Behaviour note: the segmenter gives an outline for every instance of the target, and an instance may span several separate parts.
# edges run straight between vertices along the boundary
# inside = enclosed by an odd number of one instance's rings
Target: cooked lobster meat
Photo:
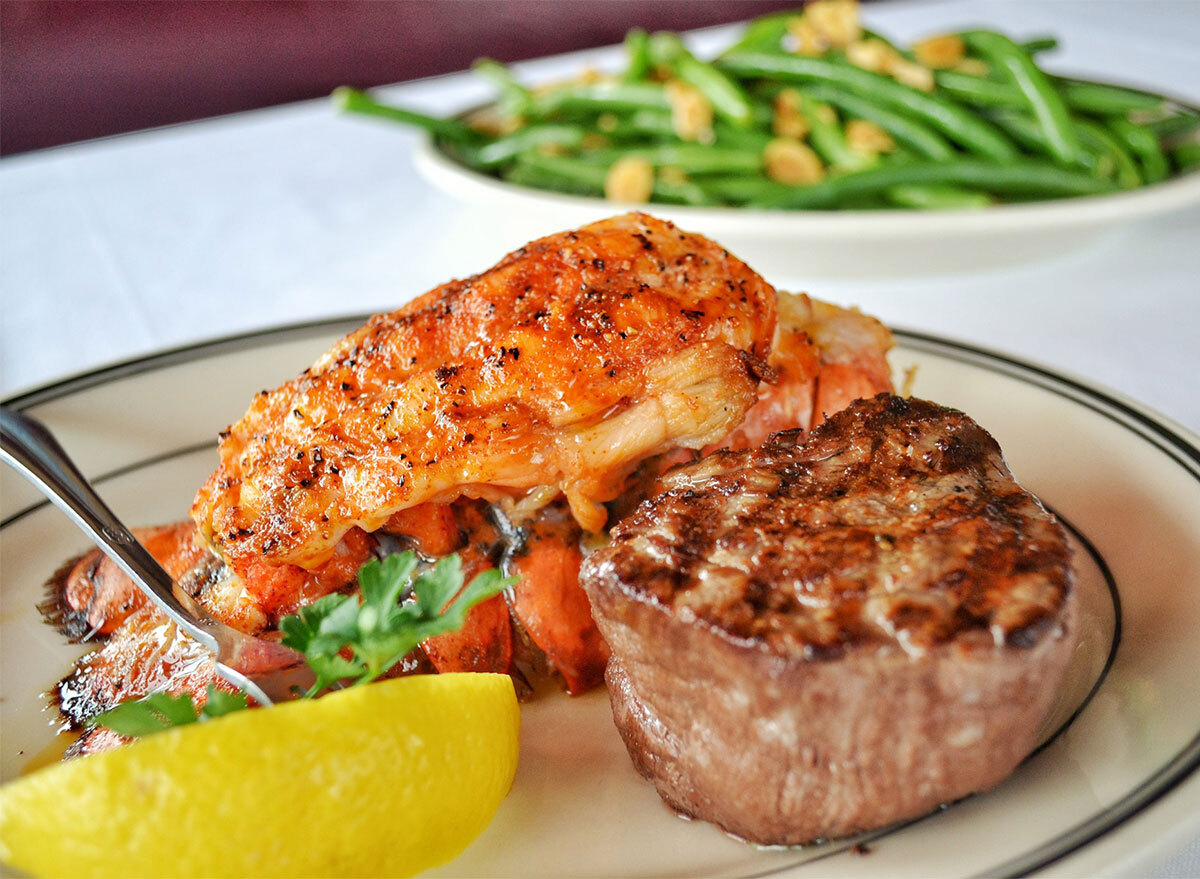
[[[1011,475],[993,438],[961,412],[885,394],[854,403],[813,430],[806,443],[798,430],[777,434],[758,450],[718,452],[664,476],[658,494],[614,527],[609,545],[586,558],[581,576],[599,626],[613,653],[607,675],[615,720],[635,764],[673,808],[760,844],[794,844],[845,835],[909,818],[1003,780],[1036,745],[1080,636],[1065,529]]]
[[[643,214],[629,214],[533,242],[476,277],[451,282],[347,336],[293,381],[255,396],[245,417],[222,433],[219,466],[198,493],[193,509],[196,527],[174,526],[150,548],[213,615],[250,634],[271,634],[281,617],[329,592],[351,588],[362,562],[403,544],[431,559],[458,550],[471,568],[500,564],[523,579],[509,594],[476,607],[463,631],[422,646],[421,668],[508,671],[517,665],[555,670],[571,693],[599,684],[609,654],[577,580],[585,543],[640,500],[663,470],[717,445],[743,447],[782,427],[808,427],[857,396],[892,389],[886,355],[892,338],[875,319],[798,295],[780,293],[716,243]],[[126,637],[118,627],[141,600],[127,579],[93,553],[67,578],[65,604],[78,632]],[[76,675],[74,685],[132,698],[139,691]],[[149,655],[139,650],[112,650],[125,659]],[[105,663],[92,674],[116,675],[116,665]]]
[[[438,287],[398,311],[376,317],[337,344],[299,377],[254,399],[247,414],[221,436],[220,465],[198,493],[192,512],[202,535],[239,574],[253,564],[292,565],[309,570],[323,564],[351,528],[375,531],[397,512],[424,502],[450,502],[462,495],[515,501],[531,491],[562,491],[583,528],[597,532],[605,523],[604,503],[620,494],[625,477],[644,459],[678,447],[700,448],[721,438],[740,423],[754,400],[775,327],[775,290],[717,244],[645,215],[629,214],[533,242],[479,275]]]

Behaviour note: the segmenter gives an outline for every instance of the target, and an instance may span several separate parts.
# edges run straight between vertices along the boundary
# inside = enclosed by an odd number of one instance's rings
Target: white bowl
[[[985,209],[949,211],[771,211],[729,207],[705,208],[652,204],[643,209],[716,239],[767,277],[807,277],[848,278],[913,276],[976,270],[1043,259],[1088,244],[1121,225],[1200,204],[1200,172],[1192,172],[1158,184],[1108,195],[994,206]],[[416,149],[415,164],[427,181],[472,207],[495,214],[493,222],[511,236],[530,238],[576,226],[634,207],[595,198],[562,194],[518,186],[464,167],[437,148],[430,138],[423,138]]]

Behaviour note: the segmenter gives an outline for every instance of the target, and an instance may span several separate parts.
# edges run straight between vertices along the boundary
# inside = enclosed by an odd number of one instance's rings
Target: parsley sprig
[[[516,582],[493,568],[479,574],[463,589],[462,562],[457,554],[448,555],[413,579],[418,563],[413,553],[406,552],[368,563],[359,572],[360,595],[329,594],[280,622],[284,645],[302,652],[318,679],[305,695],[310,698],[336,682],[348,680],[354,685],[370,682],[391,669],[425,639],[462,628],[470,608]],[[409,593],[416,597],[412,602],[402,602]]]
[[[410,654],[424,639],[461,629],[471,608],[517,582],[492,568],[476,576],[464,589],[461,557],[453,553],[417,574],[418,560],[410,551],[367,562],[358,572],[359,593],[327,595],[280,621],[284,644],[302,653],[317,680],[302,698],[313,698],[332,685],[360,685],[377,679]],[[247,707],[245,695],[226,693],[209,684],[207,702],[198,712],[190,695],[172,696],[163,692],[124,702],[92,719],[91,725],[107,727],[125,735],[141,737],[187,723],[207,720]]]
[[[241,693],[231,693],[220,690],[213,684],[208,684],[206,703],[198,711],[189,693],[176,696],[166,693],[154,693],[140,699],[123,702],[96,717],[93,724],[107,727],[123,735],[135,737],[142,737],[177,726],[215,718],[247,707],[247,697]]]

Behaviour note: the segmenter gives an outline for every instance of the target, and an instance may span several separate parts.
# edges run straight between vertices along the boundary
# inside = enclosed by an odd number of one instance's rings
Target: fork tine
[[[281,670],[303,665],[303,655],[278,643],[251,637],[230,627],[208,615],[191,596],[176,588],[173,578],[139,542],[92,488],[50,431],[38,419],[0,405],[0,458],[9,463],[57,506],[115,562],[147,596],[180,629],[216,655],[218,674],[264,706],[274,702],[251,677],[263,676],[263,682]]]

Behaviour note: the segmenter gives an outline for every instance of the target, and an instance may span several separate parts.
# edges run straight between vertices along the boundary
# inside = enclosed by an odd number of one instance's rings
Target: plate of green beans
[[[1053,36],[1018,38],[984,28],[942,33],[904,47],[863,26],[854,0],[817,0],[800,10],[755,18],[715,58],[699,59],[677,33],[628,32],[622,69],[539,86],[520,82],[506,66],[483,58],[473,69],[496,87],[496,101],[444,119],[385,104],[359,90],[339,88],[333,98],[340,109],[416,127],[428,133],[417,155],[418,167],[437,185],[468,203],[501,211],[526,234],[612,213],[615,206],[641,205],[719,239],[761,268],[826,275],[906,274],[971,269],[1047,256],[1090,241],[1115,225],[1200,202],[1200,109],[1150,91],[1060,75],[1042,66],[1059,43]]]

